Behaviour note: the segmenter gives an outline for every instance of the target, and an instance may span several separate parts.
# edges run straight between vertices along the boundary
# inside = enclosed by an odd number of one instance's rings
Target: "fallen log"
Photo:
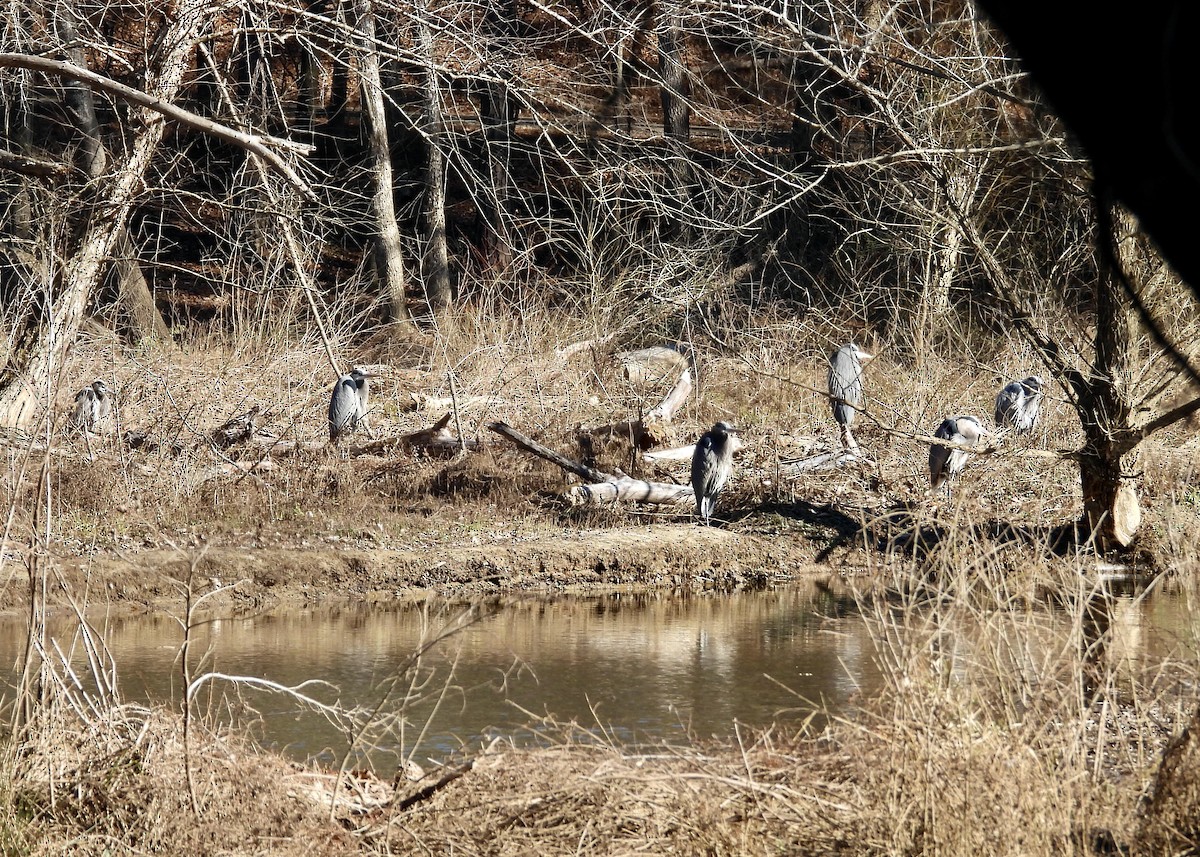
[[[418,450],[440,455],[452,455],[462,451],[479,451],[483,446],[482,442],[476,439],[462,439],[452,433],[448,426],[453,414],[447,413],[432,426],[398,437],[379,439],[352,448],[351,455],[375,454],[383,454],[398,448],[407,451]]]
[[[505,423],[499,421],[488,424],[488,429],[500,435],[524,450],[552,463],[584,480],[589,484],[571,487],[563,496],[573,505],[595,504],[623,500],[660,504],[677,504],[694,502],[694,496],[691,486],[668,483],[657,483],[634,479],[623,474],[608,474],[571,459],[528,437]]]
[[[693,385],[691,369],[689,367],[684,369],[679,378],[659,404],[647,414],[644,420],[648,422],[655,422],[670,423],[673,419],[674,413],[686,400],[692,391]]]
[[[209,467],[194,474],[190,481],[193,490],[214,479],[224,477],[237,477],[241,478],[250,477],[261,485],[265,485],[257,475],[257,473],[270,471],[275,469],[275,464],[269,459],[259,459],[254,461],[231,461]]]
[[[609,333],[603,336],[573,343],[556,350],[555,355],[557,361],[564,361],[583,351],[593,351],[597,348],[606,344],[615,337],[615,333]]]
[[[781,462],[779,469],[780,475],[788,478],[798,476],[805,473],[828,471],[859,464],[874,465],[873,461],[857,450],[836,450],[819,453],[802,459]]]
[[[687,399],[693,388],[691,368],[685,368],[678,379],[659,404],[640,419],[628,420],[593,428],[582,426],[576,426],[576,438],[586,458],[593,461],[604,448],[618,441],[624,441],[633,449],[644,452],[667,441],[670,437],[669,429],[675,412]]]
[[[654,383],[664,380],[681,368],[688,367],[688,357],[674,346],[660,345],[634,351],[623,352],[615,355],[615,359],[622,368],[623,377],[632,384]]]
[[[526,436],[502,421],[496,421],[486,426],[489,430],[495,432],[529,453],[548,461],[588,482],[595,483],[609,481],[616,478],[567,457]]]
[[[573,505],[599,504],[621,500],[657,504],[674,504],[695,503],[695,496],[691,485],[650,482],[621,475],[610,480],[591,484],[574,486],[563,495]]]
[[[691,461],[695,450],[695,444],[675,447],[668,449],[643,453],[642,459],[648,463],[655,464],[674,462]],[[737,434],[729,436],[735,454],[746,445]]]

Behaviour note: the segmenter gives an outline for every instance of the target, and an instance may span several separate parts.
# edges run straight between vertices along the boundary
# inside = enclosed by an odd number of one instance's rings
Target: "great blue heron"
[[[1013,381],[1004,386],[996,396],[995,419],[997,427],[1014,429],[1020,433],[1029,433],[1034,429],[1039,418],[1044,386],[1044,380],[1038,376],[1031,376],[1019,381]]]
[[[834,418],[841,428],[841,439],[844,450],[856,451],[858,447],[851,431],[851,425],[854,419],[856,410],[860,408],[863,400],[862,363],[873,359],[873,355],[862,350],[855,343],[851,342],[844,345],[831,355],[828,377],[828,386]]]
[[[69,418],[69,425],[84,432],[91,432],[96,430],[98,423],[111,413],[111,392],[104,381],[97,379],[90,385],[79,391],[74,398],[74,409]]]
[[[696,501],[697,513],[704,524],[709,524],[716,501],[732,473],[732,460],[735,446],[733,436],[737,430],[727,422],[722,421],[717,423],[700,437],[695,446],[691,468],[691,481]]]
[[[329,433],[331,442],[337,442],[342,435],[353,432],[361,421],[365,425],[368,400],[368,380],[373,375],[355,366],[351,372],[339,377],[333,388],[329,409]]]
[[[970,454],[966,450],[948,447],[936,443],[930,445],[929,464],[931,489],[936,490],[953,478],[963,469]],[[975,446],[981,437],[988,434],[976,417],[962,415],[946,417],[934,433],[935,437],[953,443]]]

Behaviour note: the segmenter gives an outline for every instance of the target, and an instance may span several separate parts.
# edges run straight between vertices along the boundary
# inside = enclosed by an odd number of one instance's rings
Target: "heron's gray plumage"
[[[1013,429],[1020,433],[1028,433],[1034,429],[1040,416],[1040,410],[1044,386],[1044,380],[1038,376],[1031,376],[1019,381],[1013,381],[1004,386],[996,396],[995,419],[997,427]]]
[[[850,429],[857,409],[861,407],[863,399],[862,363],[874,358],[852,342],[843,346],[831,355],[828,377],[828,387],[834,419],[842,428],[842,442],[845,449],[853,449],[857,447]]]
[[[718,422],[697,441],[691,464],[691,481],[697,505],[697,514],[705,524],[709,523],[717,498],[731,476],[734,447],[733,436],[736,430],[727,422]]]
[[[936,490],[943,484],[957,475],[963,469],[970,454],[968,451],[931,443],[929,458],[930,481],[932,489]],[[987,434],[976,417],[962,415],[946,417],[934,433],[935,437],[953,443],[975,446],[983,435]]]
[[[104,381],[98,379],[90,385],[84,388],[77,393],[74,400],[74,408],[70,418],[71,426],[86,432],[95,431],[99,422],[111,413],[111,395],[109,389]]]
[[[339,377],[333,388],[329,409],[329,432],[331,442],[335,442],[344,434],[353,432],[366,415],[368,399],[368,379],[370,375],[356,367],[349,373]]]

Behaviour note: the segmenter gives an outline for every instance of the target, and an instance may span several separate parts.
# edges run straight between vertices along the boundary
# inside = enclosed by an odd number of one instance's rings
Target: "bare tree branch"
[[[169,119],[187,127],[216,137],[245,150],[263,159],[286,177],[288,181],[312,201],[317,201],[316,194],[288,163],[268,146],[273,146],[301,154],[309,154],[314,147],[270,136],[251,135],[231,128],[72,63],[26,54],[0,53],[0,68],[22,68],[78,81],[92,88],[104,91],[121,99],[159,113]]]

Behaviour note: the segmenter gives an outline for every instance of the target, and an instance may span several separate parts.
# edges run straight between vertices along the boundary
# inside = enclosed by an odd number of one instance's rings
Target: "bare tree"
[[[113,276],[116,281],[119,300],[127,315],[129,334],[134,340],[151,337],[170,343],[170,331],[157,308],[151,291],[138,261],[137,251],[124,226],[116,237],[113,259]],[[92,89],[79,81],[67,79],[64,84],[64,103],[81,140],[75,152],[76,166],[89,182],[101,179],[108,167],[108,156],[101,138]],[[56,7],[56,21],[62,42],[67,46],[67,55],[74,64],[82,68],[86,64],[75,22],[76,15],[70,0],[60,0]]]
[[[372,200],[372,209],[376,230],[372,245],[376,274],[387,309],[387,320],[394,323],[408,322],[410,318],[406,294],[407,280],[403,258],[401,236],[396,217],[393,186],[394,182],[376,37],[375,9],[372,0],[358,0],[358,22],[363,42],[360,58],[360,92],[363,105],[373,169],[374,190]]]
[[[692,91],[688,69],[684,59],[685,35],[683,16],[685,6],[683,0],[664,0],[658,4],[659,16],[657,27],[660,85],[659,90],[664,135],[667,141],[668,175],[671,186],[668,191],[674,202],[668,209],[682,215],[692,206],[693,175],[689,150]],[[673,230],[678,238],[686,238],[687,231],[682,222],[677,222]]]
[[[443,92],[438,73],[432,4],[426,0],[417,7],[420,48],[424,60],[425,102],[422,125],[422,133],[426,148],[425,192],[423,205],[425,245],[423,278],[426,298],[431,311],[436,315],[445,311],[453,303],[446,229],[446,186],[442,104]]]
[[[88,299],[97,285],[122,230],[126,225],[135,194],[163,137],[164,121],[160,115],[148,111],[142,115],[143,127],[133,142],[128,160],[117,167],[93,217],[85,224],[77,244],[64,253],[65,265],[48,265],[58,283],[52,292],[54,299],[43,314],[29,315],[20,323],[8,364],[0,372],[0,425],[28,426],[36,417],[48,391],[52,390],[57,367],[73,344]],[[186,0],[180,3],[162,42],[166,51],[147,75],[147,91],[156,101],[171,102],[178,93],[200,33],[209,22],[204,4]]]
[[[513,91],[513,71],[518,23],[516,0],[486,0],[483,27],[485,44],[486,72],[480,82],[480,115],[484,133],[484,144],[489,185],[479,193],[480,215],[484,230],[485,254],[497,272],[509,271],[513,262],[513,242],[509,222],[514,137],[521,103]]]

